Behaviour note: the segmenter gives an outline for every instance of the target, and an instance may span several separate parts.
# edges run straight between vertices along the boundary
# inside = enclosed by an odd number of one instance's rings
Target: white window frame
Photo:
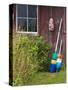
[[[38,4],[37,7],[37,18],[32,18],[28,17],[28,4],[27,7],[27,17],[18,17],[17,12],[17,4],[16,6],[16,33],[20,33],[27,34],[33,34],[37,35],[38,33]],[[27,19],[27,32],[23,31],[19,31],[17,30],[18,24],[18,18],[22,18]],[[37,19],[37,32],[29,32],[28,29],[28,19]]]

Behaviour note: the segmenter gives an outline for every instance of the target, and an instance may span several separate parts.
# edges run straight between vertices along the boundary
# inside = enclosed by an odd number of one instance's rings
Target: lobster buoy
[[[59,53],[58,58],[56,62],[56,70],[57,72],[60,71],[60,70],[62,63],[63,56],[60,54]]]
[[[56,64],[50,64],[50,73],[52,73],[56,72]]]
[[[52,55],[52,59],[55,60],[56,60],[58,56],[56,52],[55,51]]]
[[[56,72],[56,66],[57,54],[55,51],[52,55],[52,58],[50,66],[50,72],[52,73]]]
[[[62,54],[58,54],[58,58],[63,59],[63,55]]]
[[[56,64],[56,60],[51,60],[51,64]]]

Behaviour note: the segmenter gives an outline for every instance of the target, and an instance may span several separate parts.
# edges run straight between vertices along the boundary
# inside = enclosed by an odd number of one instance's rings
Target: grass
[[[31,42],[31,41],[29,38],[20,36],[21,37],[17,36],[14,36],[13,39],[13,62],[12,62],[10,62],[11,65],[9,66],[12,66],[10,71],[12,71],[12,67],[13,69],[13,76],[10,80],[10,84],[14,85],[12,86],[27,85],[35,85],[46,84],[50,84],[65,83],[66,81],[66,74],[65,70],[61,70],[61,71],[57,73],[43,72],[35,72],[39,69],[37,69],[39,65],[40,64],[42,65],[43,64],[44,69],[45,69],[47,70],[49,66],[48,67],[44,64],[47,64],[47,62],[50,64],[48,61],[48,53],[47,53],[49,49],[47,49],[48,47],[47,45],[42,47],[40,47],[38,48],[40,48],[39,51],[37,51],[38,46],[36,46],[37,42],[36,44],[37,41],[38,43],[38,45],[41,46],[42,44],[39,45],[39,43],[38,41],[41,39],[38,40],[34,42],[36,43],[32,43],[35,41],[33,40],[32,40],[33,42]],[[35,60],[39,59],[37,58],[40,57],[39,60],[38,61],[42,60],[40,61],[43,61],[38,64],[39,63]],[[42,54],[38,54],[38,52],[44,52],[45,52],[43,56],[43,53]],[[40,42],[40,43],[42,43],[42,39]],[[65,67],[63,63],[63,68]],[[41,63],[43,62],[45,61],[45,63]],[[12,61],[12,59],[11,57],[11,61]],[[41,58],[42,55],[43,57]],[[11,77],[11,72],[10,74]],[[13,82],[12,80],[13,77]],[[45,49],[43,48],[45,47]],[[45,51],[46,49],[46,53]],[[36,64],[37,62],[37,66]],[[12,57],[12,54],[11,56]]]
[[[35,85],[46,84],[54,84],[65,83],[66,81],[66,72],[65,71],[61,71],[56,73],[42,72],[36,73],[34,77],[33,77],[31,82],[27,84],[31,85]]]

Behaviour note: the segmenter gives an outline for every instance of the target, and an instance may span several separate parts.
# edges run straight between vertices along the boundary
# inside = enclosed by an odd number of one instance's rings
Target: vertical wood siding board
[[[16,5],[14,3],[13,8],[13,12],[14,16],[13,21],[13,29],[15,33],[16,29]]]
[[[41,34],[41,9],[39,5],[39,7],[38,14],[39,12],[38,17],[39,18],[38,22],[39,26],[38,24],[39,28],[39,32],[38,32],[40,36]]]

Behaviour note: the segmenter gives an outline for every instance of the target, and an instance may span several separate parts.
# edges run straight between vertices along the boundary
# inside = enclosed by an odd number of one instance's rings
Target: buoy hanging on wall
[[[63,56],[62,55],[58,55],[58,58],[56,62],[56,72],[58,72],[60,70],[62,63]]]
[[[57,73],[60,69],[62,64],[63,55],[61,53],[62,41],[61,39],[60,46],[58,57],[56,63],[56,71]]]
[[[51,61],[50,68],[49,68],[51,73],[57,72],[56,71],[56,65],[57,53],[55,51],[52,55],[52,60]]]
[[[50,73],[52,73],[56,72],[56,64],[50,64]]]
[[[54,20],[55,19],[51,18],[49,20],[49,31],[54,31]]]

